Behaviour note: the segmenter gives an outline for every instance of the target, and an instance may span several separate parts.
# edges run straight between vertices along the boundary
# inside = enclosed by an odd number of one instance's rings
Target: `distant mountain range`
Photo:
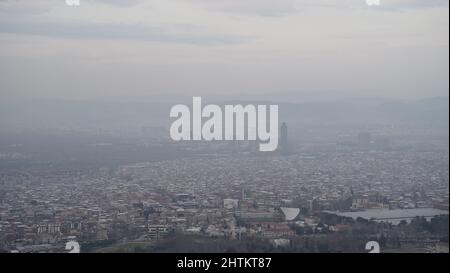
[[[177,101],[172,104],[162,102],[129,100],[119,101],[42,99],[43,100],[12,100],[0,102],[0,125],[3,130],[10,128],[51,128],[64,127],[89,128],[94,127],[105,128],[136,127],[156,124],[164,126],[169,124],[169,110],[171,106],[181,102]],[[357,123],[370,124],[374,123],[401,124],[426,124],[448,128],[449,118],[449,97],[434,97],[419,100],[407,101],[380,99],[354,99],[336,100],[295,103],[260,101],[208,101],[217,104],[278,104],[280,111],[280,120],[292,123],[313,123],[326,124]],[[192,102],[183,102],[188,104]]]

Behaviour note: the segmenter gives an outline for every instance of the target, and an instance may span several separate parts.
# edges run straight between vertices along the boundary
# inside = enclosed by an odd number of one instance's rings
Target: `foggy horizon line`
[[[405,102],[414,102],[433,99],[438,99],[449,100],[450,94],[434,95],[415,97],[396,97],[364,95],[350,95],[352,94],[330,96],[327,94],[319,94],[316,96],[309,93],[294,95],[291,93],[281,93],[277,99],[275,94],[236,95],[232,94],[228,95],[209,95],[199,92],[199,93],[190,95],[172,94],[173,93],[136,96],[138,95],[128,96],[99,96],[73,97],[51,96],[8,96],[2,97],[2,101],[56,101],[79,102],[149,102],[160,103],[182,101],[187,99],[189,100],[196,96],[200,96],[205,99],[211,101],[216,101],[231,102],[238,101],[247,102],[274,102],[288,104],[314,103],[329,102],[356,101],[361,100],[365,101],[372,100],[376,101]]]

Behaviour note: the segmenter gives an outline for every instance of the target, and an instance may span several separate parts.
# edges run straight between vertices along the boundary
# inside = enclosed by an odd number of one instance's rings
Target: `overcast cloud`
[[[183,95],[251,94],[255,96],[280,92],[323,94],[329,92],[381,97],[412,98],[448,95],[449,8],[446,0],[381,0],[380,7],[369,7],[364,0],[151,0],[81,0],[80,7],[68,7],[63,0],[0,0],[0,97],[52,97],[75,98],[114,96],[151,96],[160,94]]]

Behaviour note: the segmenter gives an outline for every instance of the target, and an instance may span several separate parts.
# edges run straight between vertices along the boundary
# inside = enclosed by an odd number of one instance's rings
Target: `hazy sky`
[[[80,0],[80,7],[68,7],[63,0],[0,0],[0,97],[50,97],[75,98],[125,96],[150,96],[158,94],[179,95],[248,94],[262,97],[279,92],[300,94],[355,94],[359,96],[414,98],[448,95],[449,81],[449,13],[448,0],[381,0],[381,6],[368,6],[364,0],[113,0]]]

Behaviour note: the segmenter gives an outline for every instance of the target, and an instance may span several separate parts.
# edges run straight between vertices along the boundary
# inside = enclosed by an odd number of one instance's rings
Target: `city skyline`
[[[221,264],[228,269],[251,269],[272,272],[287,260],[298,265],[305,253],[449,253],[449,0],[443,0],[20,0],[0,0],[0,253],[153,253],[145,257],[147,266],[161,265],[181,271],[192,269],[215,271]],[[163,259],[156,253],[172,253]],[[225,259],[220,264],[215,254]]]

